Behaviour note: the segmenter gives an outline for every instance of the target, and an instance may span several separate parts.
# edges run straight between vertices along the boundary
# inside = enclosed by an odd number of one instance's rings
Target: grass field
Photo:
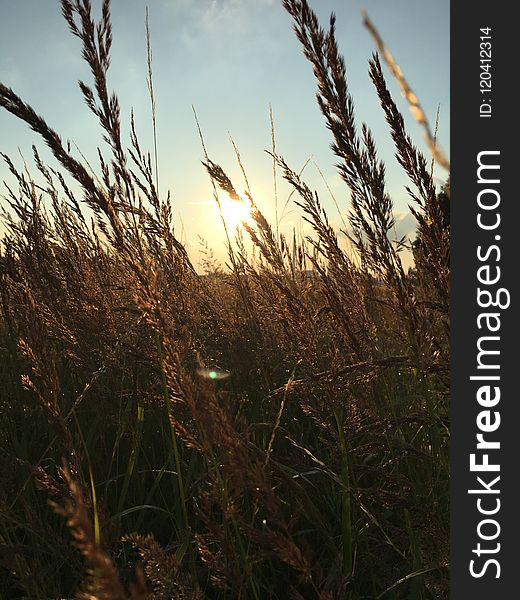
[[[81,85],[85,101],[98,119],[111,150],[94,169],[77,157],[39,115],[10,89],[0,84],[0,105],[39,134],[57,159],[60,170],[44,164],[35,148],[33,165],[24,170],[2,156],[18,185],[6,191],[9,203],[0,258],[1,297],[0,342],[0,598],[162,599],[420,600],[448,598],[449,368],[449,187],[435,189],[430,159],[420,154],[404,130],[404,121],[391,96],[377,54],[370,61],[370,76],[389,125],[397,159],[408,177],[411,208],[417,222],[413,269],[405,271],[400,254],[408,242],[394,239],[393,203],[385,188],[385,172],[369,129],[354,122],[354,106],[334,34],[334,23],[322,30],[306,0],[283,0],[316,78],[318,101],[333,142],[340,174],[351,195],[348,231],[354,250],[346,252],[313,190],[275,153],[276,166],[295,190],[293,198],[314,231],[308,239],[283,237],[266,219],[250,194],[239,195],[221,167],[207,155],[204,162],[219,204],[222,192],[245,219],[236,232],[222,212],[227,238],[229,268],[218,269],[210,258],[196,271],[172,226],[172,204],[157,192],[154,153],[145,152],[132,128],[130,149],[122,139],[119,103],[108,91],[107,74],[112,36],[108,1],[98,24],[91,20],[89,2],[62,0],[63,13],[92,71],[92,83]]]

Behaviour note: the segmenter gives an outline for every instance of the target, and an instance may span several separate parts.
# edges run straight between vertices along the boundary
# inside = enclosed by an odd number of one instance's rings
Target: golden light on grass
[[[292,189],[284,208],[255,182],[254,202],[238,150],[234,146],[246,192],[240,194],[222,168],[208,157],[195,113],[213,196],[201,187],[194,199],[185,199],[200,240],[200,273],[189,256],[193,243],[176,235],[173,199],[160,193],[152,156],[142,149],[131,119],[131,149],[125,151],[119,101],[108,92],[107,74],[112,39],[109,0],[103,0],[100,21],[94,21],[89,2],[61,1],[62,11],[72,33],[81,39],[94,82],[80,85],[89,109],[99,120],[110,146],[100,154],[99,179],[83,156],[77,160],[57,132],[12,90],[0,82],[0,105],[40,135],[62,168],[48,167],[33,146],[36,178],[47,183],[37,188],[27,164],[18,168],[6,154],[0,158],[15,181],[7,190],[0,255],[0,413],[0,439],[7,441],[0,463],[0,555],[10,563],[0,570],[1,597],[71,598],[103,598],[137,600],[154,597],[201,598],[363,598],[448,597],[449,524],[448,520],[450,359],[450,180],[439,194],[426,159],[407,134],[403,118],[388,89],[378,56],[371,58],[369,72],[391,131],[395,154],[408,177],[412,214],[417,225],[413,272],[407,272],[393,232],[406,216],[396,211],[369,126],[359,128],[333,21],[325,34],[307,0],[282,0],[317,79],[319,105],[330,131],[346,198],[337,211],[350,210],[342,225],[348,237],[343,241],[316,193],[279,155],[272,135],[273,178],[279,175]],[[49,527],[40,492],[47,493],[71,534]],[[303,222],[278,232],[293,191]],[[225,266],[215,259],[206,240],[226,248]],[[131,584],[127,551],[141,563]],[[148,45],[149,85],[152,108],[151,51]],[[69,178],[78,187],[79,197],[67,187]],[[155,539],[177,541],[164,547]],[[79,554],[86,568],[77,569]]]

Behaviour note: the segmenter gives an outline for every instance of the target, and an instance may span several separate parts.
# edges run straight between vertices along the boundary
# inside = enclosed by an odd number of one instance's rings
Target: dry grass
[[[318,197],[276,151],[273,128],[273,169],[282,171],[314,233],[307,241],[289,240],[270,225],[249,193],[253,223],[243,227],[256,251],[253,260],[241,235],[228,239],[231,272],[197,273],[173,229],[171,199],[158,197],[156,158],[141,149],[132,120],[129,149],[123,143],[118,99],[108,92],[107,75],[112,40],[109,2],[105,0],[99,24],[92,20],[89,0],[62,0],[62,11],[90,67],[94,84],[79,83],[87,104],[100,123],[112,155],[99,155],[98,175],[76,158],[46,122],[10,89],[0,84],[0,105],[41,135],[62,167],[60,172],[44,164],[34,148],[34,176],[3,157],[18,186],[8,190],[9,209],[0,260],[2,452],[0,456],[0,584],[3,598],[169,598],[420,599],[447,597],[448,550],[449,230],[443,196],[437,193],[425,158],[405,133],[404,122],[388,90],[377,54],[370,60],[370,74],[387,119],[399,161],[409,178],[412,209],[418,225],[414,270],[405,272],[400,252],[406,241],[392,242],[393,204],[385,185],[385,170],[368,127],[358,133],[343,60],[336,45],[334,17],[328,30],[322,29],[306,0],[283,0],[318,83],[318,102],[331,133],[340,173],[351,193],[349,230],[358,260],[342,248]],[[206,155],[204,163],[213,183],[241,202],[224,170]],[[217,364],[230,375],[214,382],[202,375]],[[150,44],[148,32],[149,86],[156,140]],[[81,197],[71,191],[64,174],[77,183]]]

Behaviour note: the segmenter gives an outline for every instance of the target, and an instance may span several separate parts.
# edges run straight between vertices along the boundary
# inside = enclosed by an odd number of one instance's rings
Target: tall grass
[[[294,187],[296,202],[315,233],[306,240],[288,239],[268,222],[248,191],[252,220],[234,240],[229,232],[230,271],[198,274],[173,229],[171,198],[159,196],[156,156],[141,149],[132,118],[129,148],[123,140],[119,104],[107,84],[112,36],[109,0],[104,0],[100,22],[93,21],[89,0],[61,0],[63,14],[91,69],[92,83],[79,83],[86,103],[99,122],[111,156],[100,154],[96,173],[72,153],[45,121],[11,89],[0,83],[0,105],[41,135],[60,165],[58,169],[44,164],[34,147],[34,175],[2,156],[17,185],[9,190],[1,257],[1,386],[0,587],[2,598],[50,598],[265,599],[422,599],[447,597],[448,556],[449,226],[427,162],[406,133],[404,121],[388,89],[377,54],[370,59],[369,72],[387,119],[398,159],[410,181],[409,193],[418,227],[414,269],[406,272],[400,256],[406,241],[393,241],[393,204],[385,185],[385,169],[368,126],[358,127],[333,20],[323,30],[306,0],[283,0],[316,78],[318,103],[331,133],[340,173],[351,194],[348,229],[356,254],[345,252],[317,196],[276,151],[273,128],[272,166]],[[206,155],[203,163],[215,186],[242,202],[223,169]],[[150,44],[148,32],[149,86],[156,139]],[[248,236],[255,250],[253,259],[242,236]]]

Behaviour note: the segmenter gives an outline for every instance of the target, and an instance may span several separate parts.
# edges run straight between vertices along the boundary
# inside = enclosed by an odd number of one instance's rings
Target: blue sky
[[[278,150],[297,171],[312,154],[345,213],[348,208],[348,191],[334,170],[335,159],[329,148],[331,139],[315,100],[315,79],[292,31],[291,20],[277,0],[112,0],[114,40],[109,84],[121,99],[123,122],[127,124],[133,106],[143,147],[151,149],[151,120],[146,84],[146,43],[144,29],[145,6],[149,6],[153,53],[154,83],[157,102],[160,190],[171,190],[174,201],[176,225],[196,261],[198,234],[207,239],[217,255],[221,256],[222,229],[211,203],[212,187],[200,162],[202,154],[191,106],[195,105],[211,158],[220,164],[239,188],[244,187],[229,138],[230,133],[237,142],[256,201],[268,217],[274,218],[272,163],[264,150],[270,148],[269,103],[273,106]],[[393,157],[392,143],[367,71],[367,62],[375,46],[361,22],[360,11],[365,7],[398,62],[432,122],[440,104],[440,146],[449,150],[449,0],[313,0],[311,4],[325,25],[332,10],[337,14],[338,41],[347,63],[348,76],[359,123],[365,121],[371,127],[388,171],[388,187],[394,199],[400,232],[410,231],[413,223],[407,214],[406,180]],[[94,164],[95,148],[103,145],[98,125],[83,103],[77,80],[89,81],[88,69],[81,60],[79,41],[68,32],[57,0],[0,0],[0,81],[14,89],[66,139],[71,139]],[[21,164],[18,147],[27,158],[36,136],[4,110],[0,114],[0,149]],[[341,221],[316,168],[310,163],[305,172],[306,182],[318,191],[333,223]],[[404,114],[412,137],[424,149],[421,130],[416,126],[396,84],[388,74],[388,84]],[[297,211],[289,206],[281,225],[282,232],[301,225]],[[279,204],[284,205],[290,190],[279,180]],[[8,178],[4,166],[0,166],[0,179]],[[440,184],[446,174],[438,168]],[[96,10],[100,1],[93,0]]]

